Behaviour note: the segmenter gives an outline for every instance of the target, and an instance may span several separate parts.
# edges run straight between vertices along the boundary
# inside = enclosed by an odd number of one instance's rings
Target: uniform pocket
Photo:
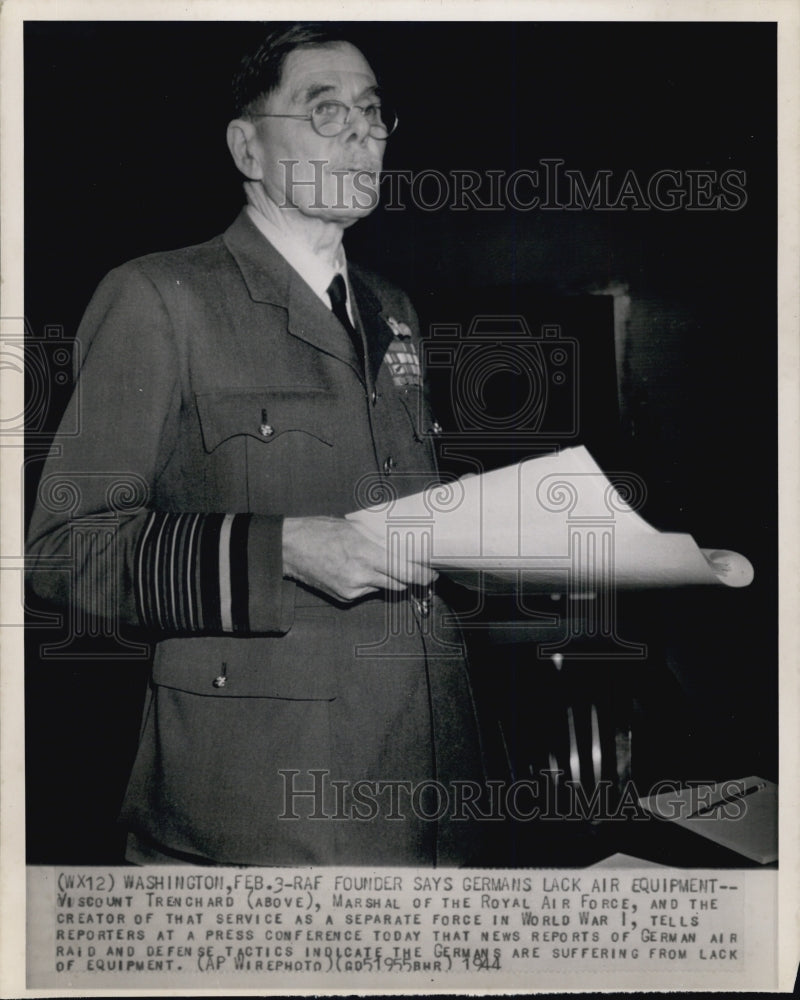
[[[333,395],[328,390],[312,387],[277,387],[268,386],[242,389],[233,388],[217,390],[196,394],[195,398],[205,451],[210,454],[224,442],[242,435],[252,438],[268,447],[288,435],[310,437],[329,447],[333,444],[331,429],[330,411]]]
[[[296,620],[292,630],[278,638],[259,638],[197,637],[165,640],[158,645],[153,666],[153,680],[156,685],[212,697],[272,698],[298,700],[333,700],[336,696],[339,665],[330,652],[330,623],[322,619]]]

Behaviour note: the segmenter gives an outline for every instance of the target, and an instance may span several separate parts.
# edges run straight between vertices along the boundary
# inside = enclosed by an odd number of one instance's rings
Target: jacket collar
[[[272,304],[287,310],[289,333],[353,367],[360,375],[360,367],[350,338],[330,311],[251,221],[244,208],[223,236],[223,241],[237,264],[253,301]],[[353,293],[356,321],[366,334],[370,379],[373,384],[392,337],[389,327],[381,317],[381,302],[368,286],[356,267],[348,264],[348,275]]]
[[[223,241],[237,263],[250,295],[254,301],[269,303],[285,307],[288,300],[292,270],[286,261],[254,225],[243,208],[237,218],[223,235]]]

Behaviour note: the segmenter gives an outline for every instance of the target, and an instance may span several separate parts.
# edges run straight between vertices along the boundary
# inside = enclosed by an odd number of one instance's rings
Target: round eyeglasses
[[[250,118],[285,118],[309,121],[317,134],[327,138],[336,136],[345,130],[350,123],[351,111],[359,111],[368,123],[370,136],[376,139],[386,139],[396,130],[398,123],[398,115],[383,102],[370,104],[365,106],[350,106],[338,101],[330,100],[319,103],[307,114],[252,113]]]

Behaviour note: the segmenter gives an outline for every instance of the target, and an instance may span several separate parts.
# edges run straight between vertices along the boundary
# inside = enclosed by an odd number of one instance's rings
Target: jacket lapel
[[[287,328],[291,335],[340,360],[360,374],[360,366],[348,334],[328,308],[252,223],[244,209],[224,235],[223,239],[239,268],[250,295],[254,301],[272,304],[287,310]]]
[[[353,292],[358,323],[362,326],[366,338],[367,352],[367,361],[369,368],[369,381],[372,386],[376,383],[379,370],[393,335],[387,323],[382,319],[382,304],[355,268],[351,266],[347,270]]]

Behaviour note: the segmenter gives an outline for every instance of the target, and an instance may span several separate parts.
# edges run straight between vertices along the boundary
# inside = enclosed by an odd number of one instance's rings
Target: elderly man
[[[442,620],[446,608],[432,589],[434,574],[419,556],[393,560],[342,517],[383,486],[414,490],[435,474],[431,419],[419,374],[417,318],[403,293],[345,260],[342,231],[374,209],[384,146],[397,121],[382,99],[373,71],[359,50],[331,31],[299,25],[272,34],[243,62],[234,86],[238,117],[228,125],[228,147],[243,178],[248,204],[225,234],[202,245],[140,258],[109,273],[96,292],[78,332],[85,359],[71,410],[79,409],[81,435],[60,437],[45,471],[30,534],[31,582],[40,596],[148,629],[158,639],[139,746],[122,811],[132,861],[252,864],[461,864],[476,860],[479,842],[472,798],[482,777],[480,741],[460,639]],[[72,576],[47,570],[53,556],[72,558]]]

